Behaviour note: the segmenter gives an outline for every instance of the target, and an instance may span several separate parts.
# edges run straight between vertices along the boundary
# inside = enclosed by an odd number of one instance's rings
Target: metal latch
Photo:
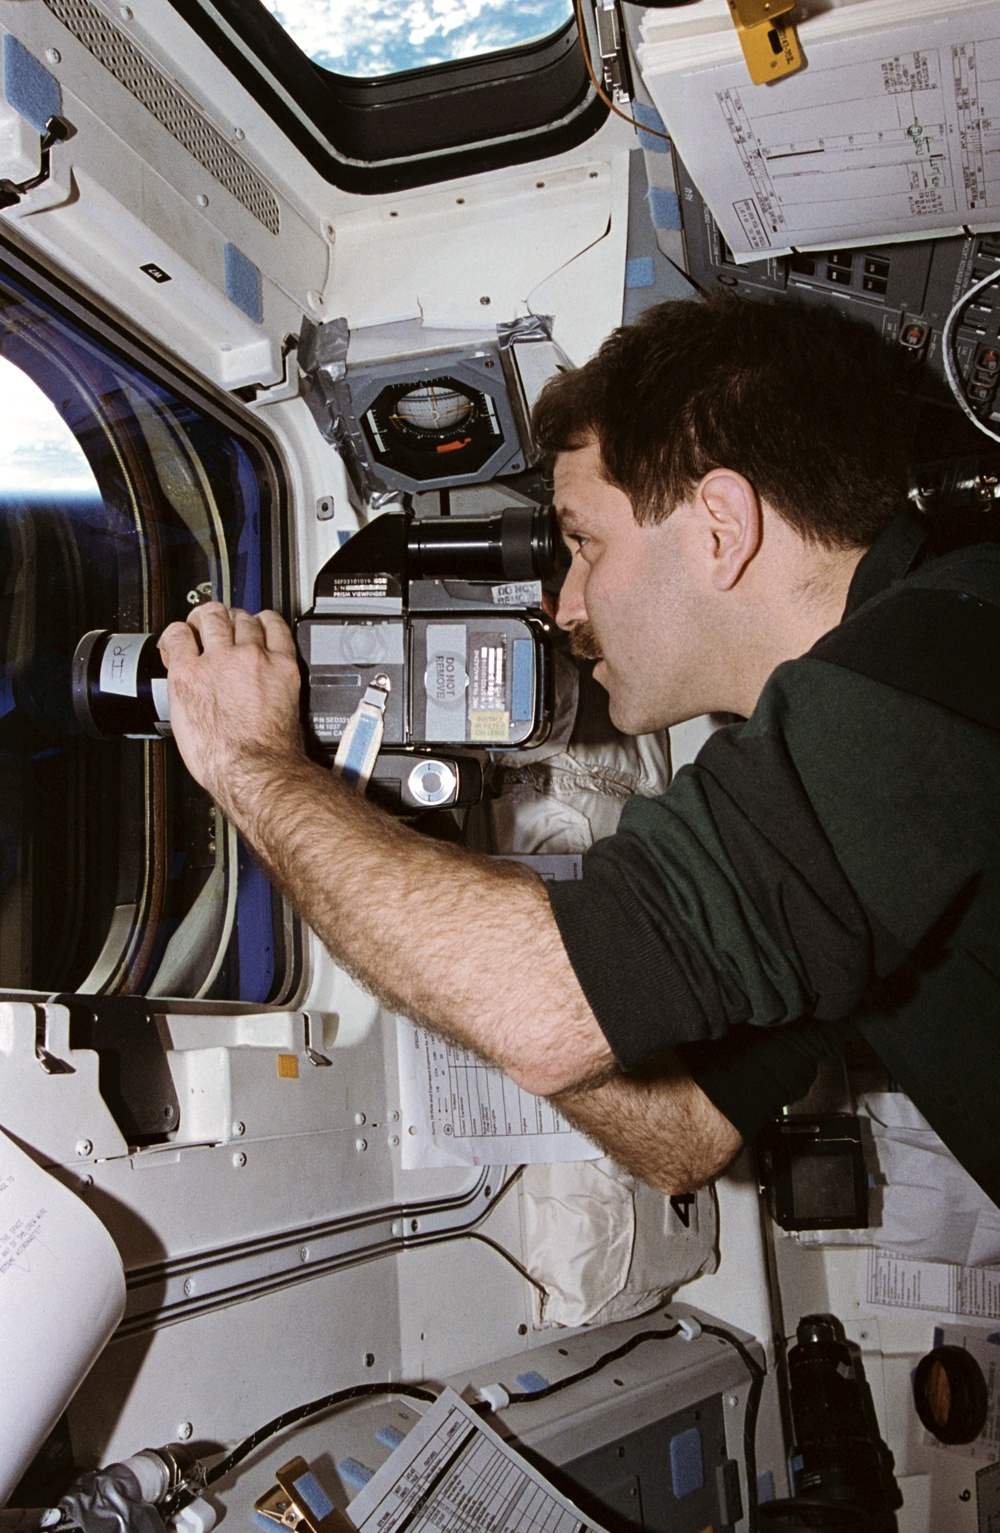
[[[40,169],[37,175],[18,184],[7,178],[0,179],[0,210],[14,206],[20,201],[22,196],[48,180],[50,175],[50,151],[58,143],[65,141],[70,133],[69,124],[59,116],[54,115],[47,120],[44,133],[40,142]]]
[[[329,1499],[306,1460],[299,1455],[277,1470],[276,1477],[278,1483],[254,1503],[254,1508],[263,1518],[293,1533],[357,1533],[354,1524]]]

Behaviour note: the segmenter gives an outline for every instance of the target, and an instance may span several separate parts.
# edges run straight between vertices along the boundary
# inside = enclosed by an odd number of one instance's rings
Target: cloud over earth
[[[357,0],[353,5],[347,0],[263,0],[266,6],[308,56],[321,66],[348,75],[369,77],[409,70],[516,46],[556,31],[571,16],[571,0]]]

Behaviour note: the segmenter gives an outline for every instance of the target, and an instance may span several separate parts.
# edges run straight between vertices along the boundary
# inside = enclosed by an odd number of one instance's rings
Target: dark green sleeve
[[[744,1026],[733,1029],[724,1039],[711,1043],[680,1045],[676,1052],[702,1090],[749,1144],[761,1129],[786,1106],[802,1098],[811,1087],[820,1061],[841,1054],[846,1045],[860,1036],[850,1020],[823,1024],[805,1022],[767,1030]]]
[[[995,793],[982,791],[1000,770],[1000,734],[835,664],[806,657],[778,668],[747,723],[718,731],[659,799],[633,798],[625,807],[618,832],[586,854],[582,880],[548,886],[553,913],[576,976],[621,1068],[629,1070],[677,1044],[719,1039],[743,1023],[766,1029],[806,1020],[822,1024],[847,1018],[858,1008],[871,983],[897,971],[957,905],[983,868],[1000,865],[1000,820]]]
[[[634,798],[626,805],[617,835],[596,844],[585,856],[582,880],[548,886],[552,910],[575,973],[621,1068],[630,1069],[677,1043],[720,1038],[744,1022],[767,1028],[812,1016],[823,1022],[848,1015],[860,1001],[871,972],[872,932],[866,915],[835,857],[786,744],[779,717],[770,712],[750,724],[719,731],[658,799]]]

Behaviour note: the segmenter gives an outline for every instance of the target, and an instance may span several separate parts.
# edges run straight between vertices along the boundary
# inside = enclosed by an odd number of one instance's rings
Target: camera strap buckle
[[[363,792],[371,775],[382,744],[384,729],[384,717],[392,682],[388,676],[380,673],[369,685],[343,732],[332,767],[346,782]]]

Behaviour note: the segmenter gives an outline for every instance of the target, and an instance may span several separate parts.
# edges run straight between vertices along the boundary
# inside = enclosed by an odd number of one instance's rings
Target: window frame
[[[115,355],[149,377],[151,383],[175,394],[243,443],[259,459],[268,481],[272,510],[269,518],[260,518],[260,556],[262,601],[288,613],[291,609],[288,478],[281,454],[256,417],[230,395],[216,389],[178,359],[165,354],[150,337],[139,336],[93,295],[80,292],[46,257],[44,263],[7,229],[0,230],[0,265],[43,304],[56,309],[92,344]],[[231,997],[189,999],[182,997],[166,997],[149,1002],[158,1010],[236,1013],[267,1011],[288,1003],[302,984],[303,946],[300,925],[286,902],[275,892],[273,896],[273,928],[283,950],[276,958],[275,989],[267,1001],[246,1001]],[[49,992],[0,986],[0,1001],[26,1000]],[[241,866],[245,855],[241,843],[233,859],[234,868]],[[149,741],[145,751],[162,748]],[[228,942],[237,941],[235,929]]]
[[[556,32],[535,42],[476,57],[370,79],[340,75],[311,61],[276,19],[256,0],[169,0],[171,4],[326,180],[344,190],[365,195],[398,191],[524,163],[571,150],[599,131],[609,112],[589,80],[573,16]],[[495,130],[483,138],[473,126],[488,99]]]

